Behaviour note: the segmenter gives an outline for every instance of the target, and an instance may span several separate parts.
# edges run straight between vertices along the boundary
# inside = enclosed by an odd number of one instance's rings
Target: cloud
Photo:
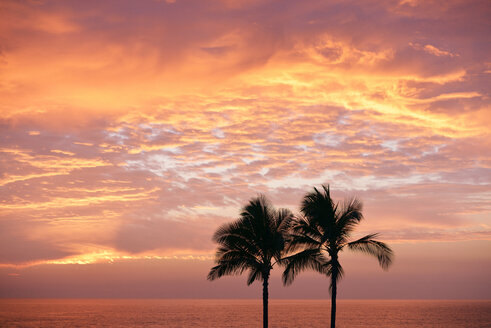
[[[37,263],[48,260],[61,258],[75,254],[64,246],[48,240],[39,239],[29,234],[24,225],[29,224],[31,229],[39,228],[40,224],[37,222],[11,219],[6,221],[4,217],[0,225],[0,264],[14,264]]]
[[[315,185],[330,183],[340,199],[354,192],[366,203],[367,231],[382,231],[392,241],[489,239],[489,175],[490,163],[489,67],[488,6],[480,1],[446,3],[411,1],[400,2],[250,1],[143,1],[137,5],[132,1],[90,3],[77,1],[36,3],[8,1],[1,3],[8,19],[0,23],[3,37],[0,66],[0,149],[1,219],[19,223],[6,229],[9,244],[18,245],[19,253],[4,254],[4,263],[64,259],[91,254],[100,249],[119,256],[212,253],[213,246],[208,238],[218,224],[236,217],[243,203],[260,192],[269,195],[277,205],[297,209],[303,194]]]
[[[132,220],[123,224],[120,228],[115,238],[115,248],[129,253],[139,253],[147,251],[158,251],[169,254],[176,252],[200,253],[200,250],[205,250],[209,253],[213,248],[211,237],[217,224],[215,220],[211,220],[204,215],[200,218],[183,220],[182,221],[165,219],[165,218],[149,220]]]

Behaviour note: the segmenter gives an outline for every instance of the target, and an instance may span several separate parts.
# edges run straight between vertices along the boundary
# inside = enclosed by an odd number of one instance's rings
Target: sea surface
[[[190,327],[262,327],[262,304],[260,300],[197,300],[147,299],[143,300],[127,299],[0,299],[0,327]],[[337,327],[396,327],[400,328],[419,327],[460,327],[464,328],[480,327],[491,327],[491,301],[405,300],[338,300]],[[330,302],[326,300],[274,300],[270,301],[270,327],[329,327]]]

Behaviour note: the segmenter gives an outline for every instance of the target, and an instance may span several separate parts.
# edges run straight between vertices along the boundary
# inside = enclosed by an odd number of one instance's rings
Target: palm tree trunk
[[[268,290],[269,272],[268,272],[264,274],[263,287],[263,328],[267,328],[268,326],[268,301],[269,295]]]
[[[332,256],[331,263],[332,266],[331,283],[331,328],[335,328],[336,312],[336,308],[337,286],[337,277],[339,273],[339,263],[337,259],[337,254],[336,254]]]
[[[336,299],[337,289],[336,278],[334,275],[330,278],[332,278],[332,282],[331,297],[331,328],[335,328],[336,310]]]

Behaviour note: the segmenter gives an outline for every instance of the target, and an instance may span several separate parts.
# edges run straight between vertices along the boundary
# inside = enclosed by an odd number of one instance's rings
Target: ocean
[[[64,327],[239,327],[262,327],[262,300],[227,300],[140,299],[0,299],[0,327],[47,327],[51,328]],[[337,327],[341,328],[362,327],[396,327],[400,328],[447,327],[478,328],[491,327],[491,301],[431,300],[338,300]],[[271,299],[270,304],[270,327],[329,327],[330,302],[326,300],[283,300]]]

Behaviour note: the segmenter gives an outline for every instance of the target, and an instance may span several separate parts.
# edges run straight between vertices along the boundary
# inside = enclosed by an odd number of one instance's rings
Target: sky
[[[372,0],[361,1],[289,0],[124,0],[92,1],[4,0],[0,2],[0,297],[103,297],[260,298],[260,283],[247,288],[245,276],[206,281],[216,246],[210,238],[219,225],[237,218],[243,205],[259,194],[265,194],[276,207],[286,207],[297,213],[303,196],[315,187],[329,184],[335,201],[354,196],[363,201],[365,218],[352,238],[375,232],[395,250],[395,262],[385,273],[372,258],[346,252],[339,257],[346,271],[337,295],[341,298],[491,299],[491,83],[491,5],[490,1]],[[271,298],[329,298],[327,278],[306,271],[289,287],[281,287],[281,268],[276,268],[271,279]]]

